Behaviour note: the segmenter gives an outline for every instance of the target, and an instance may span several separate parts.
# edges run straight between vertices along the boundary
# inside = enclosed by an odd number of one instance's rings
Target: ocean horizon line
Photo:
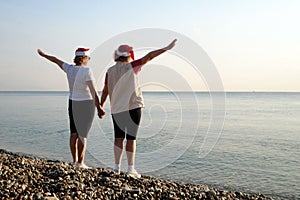
[[[184,91],[180,90],[176,91],[170,91],[152,90],[148,90],[144,91],[141,92],[145,93],[224,93],[222,92],[227,93],[300,93],[300,91],[199,91]],[[70,91],[64,90],[0,90],[0,93],[67,93]],[[101,93],[101,91],[97,91],[100,93]]]

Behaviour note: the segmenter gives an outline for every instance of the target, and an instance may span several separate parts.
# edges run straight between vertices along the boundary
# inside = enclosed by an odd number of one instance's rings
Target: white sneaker
[[[137,179],[141,178],[141,174],[139,174],[134,168],[132,171],[128,171],[127,174],[128,175],[133,178],[136,179]]]
[[[113,172],[117,174],[120,174],[120,169],[114,169]]]
[[[81,168],[86,169],[90,169],[92,168],[83,163],[75,163],[75,166]]]

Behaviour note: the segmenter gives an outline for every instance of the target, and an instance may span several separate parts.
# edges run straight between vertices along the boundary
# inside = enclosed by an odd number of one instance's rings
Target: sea
[[[136,169],[142,174],[178,182],[205,185],[223,190],[229,190],[250,193],[260,193],[275,199],[300,199],[300,93],[291,92],[143,92],[145,106],[142,111],[142,118],[137,138]],[[43,158],[72,162],[69,146],[68,92],[6,92],[0,92],[0,148],[13,152],[19,152]],[[113,167],[114,162],[113,153],[113,129],[109,105],[109,98],[105,105],[106,115],[103,119],[99,119],[96,114],[87,141],[87,150],[85,163],[93,167]],[[126,156],[124,152],[122,163],[122,170],[126,171],[127,165]]]

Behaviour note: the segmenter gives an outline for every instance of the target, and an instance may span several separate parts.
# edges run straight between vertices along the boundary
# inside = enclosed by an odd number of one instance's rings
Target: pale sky
[[[65,74],[54,65],[37,55],[36,49],[40,48],[50,54],[54,55],[67,62],[72,64],[75,49],[81,45],[95,49],[104,42],[116,35],[137,29],[148,28],[168,29],[184,35],[199,44],[215,64],[221,78],[225,91],[285,91],[300,92],[300,0],[196,0],[178,1],[174,0],[154,1],[142,1],[138,0],[128,1],[73,1],[69,0],[45,1],[28,0],[24,1],[11,0],[7,1],[2,0],[0,8],[0,57],[1,61],[0,78],[0,91],[60,90],[68,90]],[[203,86],[203,80],[195,78],[192,72],[187,71],[183,78],[191,77],[194,90],[206,90]],[[166,63],[167,57],[155,59],[154,64]],[[141,73],[141,78],[151,71],[151,65]],[[175,89],[182,90],[179,83],[172,81]],[[102,81],[98,81],[97,85],[98,91],[103,87]],[[167,45],[169,41],[161,41],[161,47]],[[91,66],[94,67],[107,68],[104,62],[103,66]],[[156,90],[157,88],[150,86],[147,90]],[[174,59],[171,65],[179,65],[180,60],[174,64]],[[160,75],[164,78],[164,69]],[[138,56],[142,56],[141,52]]]

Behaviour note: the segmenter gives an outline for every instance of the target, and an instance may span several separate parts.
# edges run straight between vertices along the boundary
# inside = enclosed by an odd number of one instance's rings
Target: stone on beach
[[[257,200],[272,199],[261,194],[245,194],[241,192],[226,191],[218,190],[214,188],[210,188],[204,185],[197,185],[178,183],[148,176],[143,176],[139,179],[135,179],[129,176],[124,173],[116,174],[110,170],[102,168],[83,169],[75,167],[67,162],[55,161],[37,158],[11,153],[4,150],[0,150],[0,199],[43,199],[47,200],[66,199],[159,199],[218,199],[250,199]]]

